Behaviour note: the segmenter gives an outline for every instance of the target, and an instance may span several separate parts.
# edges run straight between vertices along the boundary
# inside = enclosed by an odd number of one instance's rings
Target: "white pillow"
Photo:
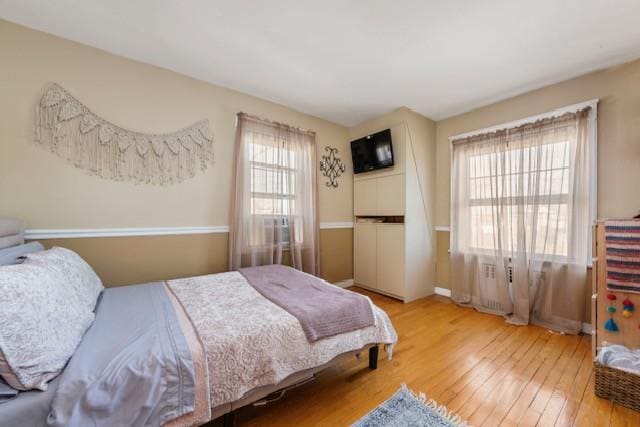
[[[73,290],[66,285],[67,279],[58,268],[51,268],[51,265],[39,265],[23,264],[0,267],[0,373],[9,385],[19,390],[39,389],[46,390],[48,381],[54,378],[61,372],[94,319],[94,313],[73,294]]]
[[[100,279],[91,267],[77,254],[69,249],[57,247],[53,247],[52,249],[28,254],[24,262],[26,264],[45,266],[52,269],[56,269],[64,275],[68,286],[71,287],[73,293],[90,311],[94,310],[97,301],[100,294],[104,288]]]

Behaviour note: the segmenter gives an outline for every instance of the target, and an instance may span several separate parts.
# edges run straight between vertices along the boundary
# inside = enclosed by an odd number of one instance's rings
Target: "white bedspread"
[[[210,394],[213,407],[240,399],[249,391],[257,387],[276,384],[294,373],[325,364],[340,354],[359,349],[371,343],[389,344],[387,350],[390,359],[393,345],[397,340],[397,335],[386,313],[372,304],[376,322],[374,326],[324,339],[311,344],[307,340],[298,320],[287,312],[264,298],[237,271],[168,281],[169,285],[188,313],[205,347],[210,381]]]

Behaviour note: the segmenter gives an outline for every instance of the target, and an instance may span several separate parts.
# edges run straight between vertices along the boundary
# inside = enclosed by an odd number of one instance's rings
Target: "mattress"
[[[46,426],[46,419],[50,409],[51,404],[57,388],[59,376],[50,382],[46,391],[35,390],[26,392],[21,392],[16,398],[0,404],[0,419],[2,425],[17,427],[33,427]]]

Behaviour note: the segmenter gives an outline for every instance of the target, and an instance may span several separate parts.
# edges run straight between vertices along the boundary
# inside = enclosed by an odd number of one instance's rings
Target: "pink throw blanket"
[[[239,271],[260,294],[298,319],[309,342],[314,342],[332,336],[368,327],[373,326],[375,323],[370,301],[365,296],[330,285],[316,277],[282,265],[270,265],[257,267],[243,268]]]

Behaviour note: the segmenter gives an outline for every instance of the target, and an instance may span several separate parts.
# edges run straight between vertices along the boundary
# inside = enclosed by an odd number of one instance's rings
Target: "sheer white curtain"
[[[275,264],[288,264],[295,268],[315,275],[319,273],[316,152],[315,136],[312,132],[257,118],[241,113],[237,116],[237,128],[235,152],[235,172],[232,187],[231,225],[229,241],[229,257],[230,269],[235,270],[241,267]]]
[[[594,202],[590,193],[590,174],[597,172],[592,167],[593,144],[588,140],[596,135],[589,131],[589,108],[575,113],[569,113],[506,130],[453,141],[451,224],[452,297],[457,303],[471,305],[480,310],[505,315],[508,321],[515,324],[537,323],[550,328],[571,333],[580,332],[585,308],[586,276]]]

